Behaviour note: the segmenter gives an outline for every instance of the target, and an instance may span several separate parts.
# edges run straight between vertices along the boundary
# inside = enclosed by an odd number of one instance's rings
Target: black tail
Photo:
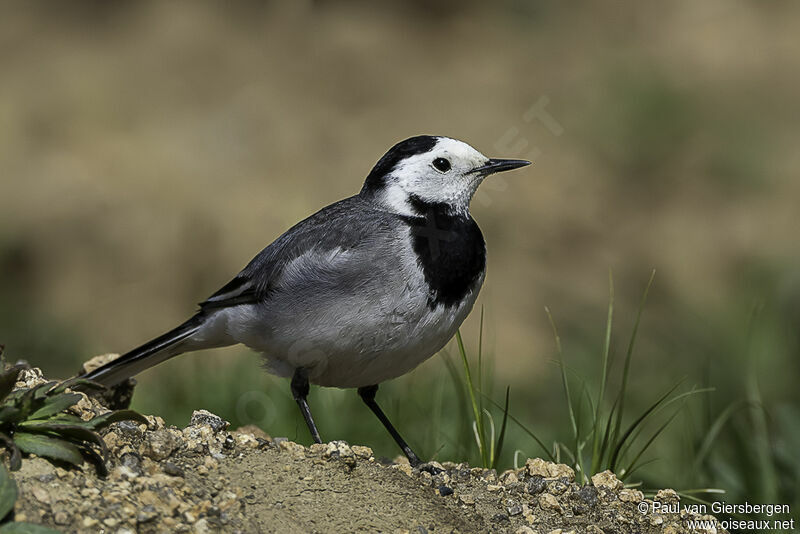
[[[113,386],[147,369],[183,352],[176,345],[197,331],[203,323],[203,316],[199,313],[176,328],[158,337],[106,364],[80,377],[95,381],[106,386]]]

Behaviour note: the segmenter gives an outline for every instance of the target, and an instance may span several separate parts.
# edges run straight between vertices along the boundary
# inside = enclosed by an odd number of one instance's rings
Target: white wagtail
[[[489,159],[467,144],[447,137],[415,136],[396,144],[374,165],[359,194],[328,206],[295,225],[259,253],[234,279],[199,305],[200,310],[183,324],[82,377],[110,386],[181,353],[241,343],[264,355],[268,372],[291,378],[291,389],[315,442],[322,442],[306,400],[310,383],[328,387],[357,388],[359,395],[380,420],[414,466],[421,461],[393,427],[374,399],[380,383],[407,373],[445,346],[471,310],[485,277],[485,246],[482,234],[468,208],[475,190],[488,175],[529,165],[527,160]]]

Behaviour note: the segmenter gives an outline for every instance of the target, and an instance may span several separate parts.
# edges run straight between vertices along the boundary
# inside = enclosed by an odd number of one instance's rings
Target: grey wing
[[[245,304],[253,304],[265,300],[281,280],[291,279],[296,280],[298,276],[304,276],[310,281],[323,282],[330,279],[336,269],[335,264],[341,265],[341,253],[362,248],[367,243],[374,241],[376,237],[390,231],[389,215],[369,209],[357,195],[324,208],[291,228],[263,250],[232,280],[200,304],[201,312]],[[336,279],[346,286],[351,285],[345,272],[345,277]]]

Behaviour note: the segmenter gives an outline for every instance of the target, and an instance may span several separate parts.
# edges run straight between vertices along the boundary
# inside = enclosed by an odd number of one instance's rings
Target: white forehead
[[[484,164],[489,159],[466,143],[455,139],[444,137],[438,137],[436,142],[432,149],[422,153],[409,156],[402,160],[396,165],[391,174],[402,181],[411,181],[421,179],[426,179],[439,174],[433,169],[432,162],[438,158],[443,158],[447,159],[456,175],[468,172],[474,168]],[[446,176],[453,176],[451,172]]]
[[[446,137],[440,137],[434,147],[428,154],[434,157],[446,157],[451,160],[451,163],[464,162],[479,165],[486,161],[488,158],[466,143],[458,140]]]

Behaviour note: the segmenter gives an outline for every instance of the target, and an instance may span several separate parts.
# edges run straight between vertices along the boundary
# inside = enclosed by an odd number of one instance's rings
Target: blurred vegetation
[[[642,318],[627,391],[626,412],[632,417],[682,378],[684,386],[715,389],[686,403],[676,421],[648,448],[649,463],[636,473],[646,487],[723,488],[728,502],[787,502],[798,510],[800,423],[800,251],[797,245],[799,70],[800,5],[789,2],[753,5],[723,2],[638,3],[620,9],[518,0],[489,4],[440,0],[433,3],[298,2],[198,3],[4,3],[0,9],[0,338],[10,359],[25,358],[51,375],[68,375],[93,353],[124,351],[173,326],[291,224],[326,204],[356,192],[373,162],[395,141],[419,133],[440,133],[464,139],[490,155],[534,158],[528,174],[486,183],[472,205],[489,248],[489,273],[480,301],[486,312],[482,381],[486,395],[502,406],[506,385],[511,387],[510,412],[549,445],[572,435],[545,304],[558,326],[569,376],[584,382],[592,399],[602,353],[608,268],[616,279],[615,325],[609,348],[612,367],[623,361],[639,298],[652,267],[659,271]],[[307,432],[284,380],[258,372],[258,357],[238,348],[178,358],[141,375],[134,407],[184,425],[194,408],[206,408],[238,424],[259,423],[268,433],[308,442]],[[446,365],[460,366],[455,343],[411,374],[381,387],[377,399],[410,443],[424,456],[479,462],[467,392]],[[309,399],[324,438],[369,444],[380,454],[394,457],[396,447],[354,392],[314,388]],[[518,426],[510,423],[498,468],[512,466],[515,449],[536,456],[543,452]],[[477,312],[462,327],[468,355],[477,354]],[[618,374],[611,373],[607,391],[618,391]],[[546,116],[530,112],[545,102]]]

